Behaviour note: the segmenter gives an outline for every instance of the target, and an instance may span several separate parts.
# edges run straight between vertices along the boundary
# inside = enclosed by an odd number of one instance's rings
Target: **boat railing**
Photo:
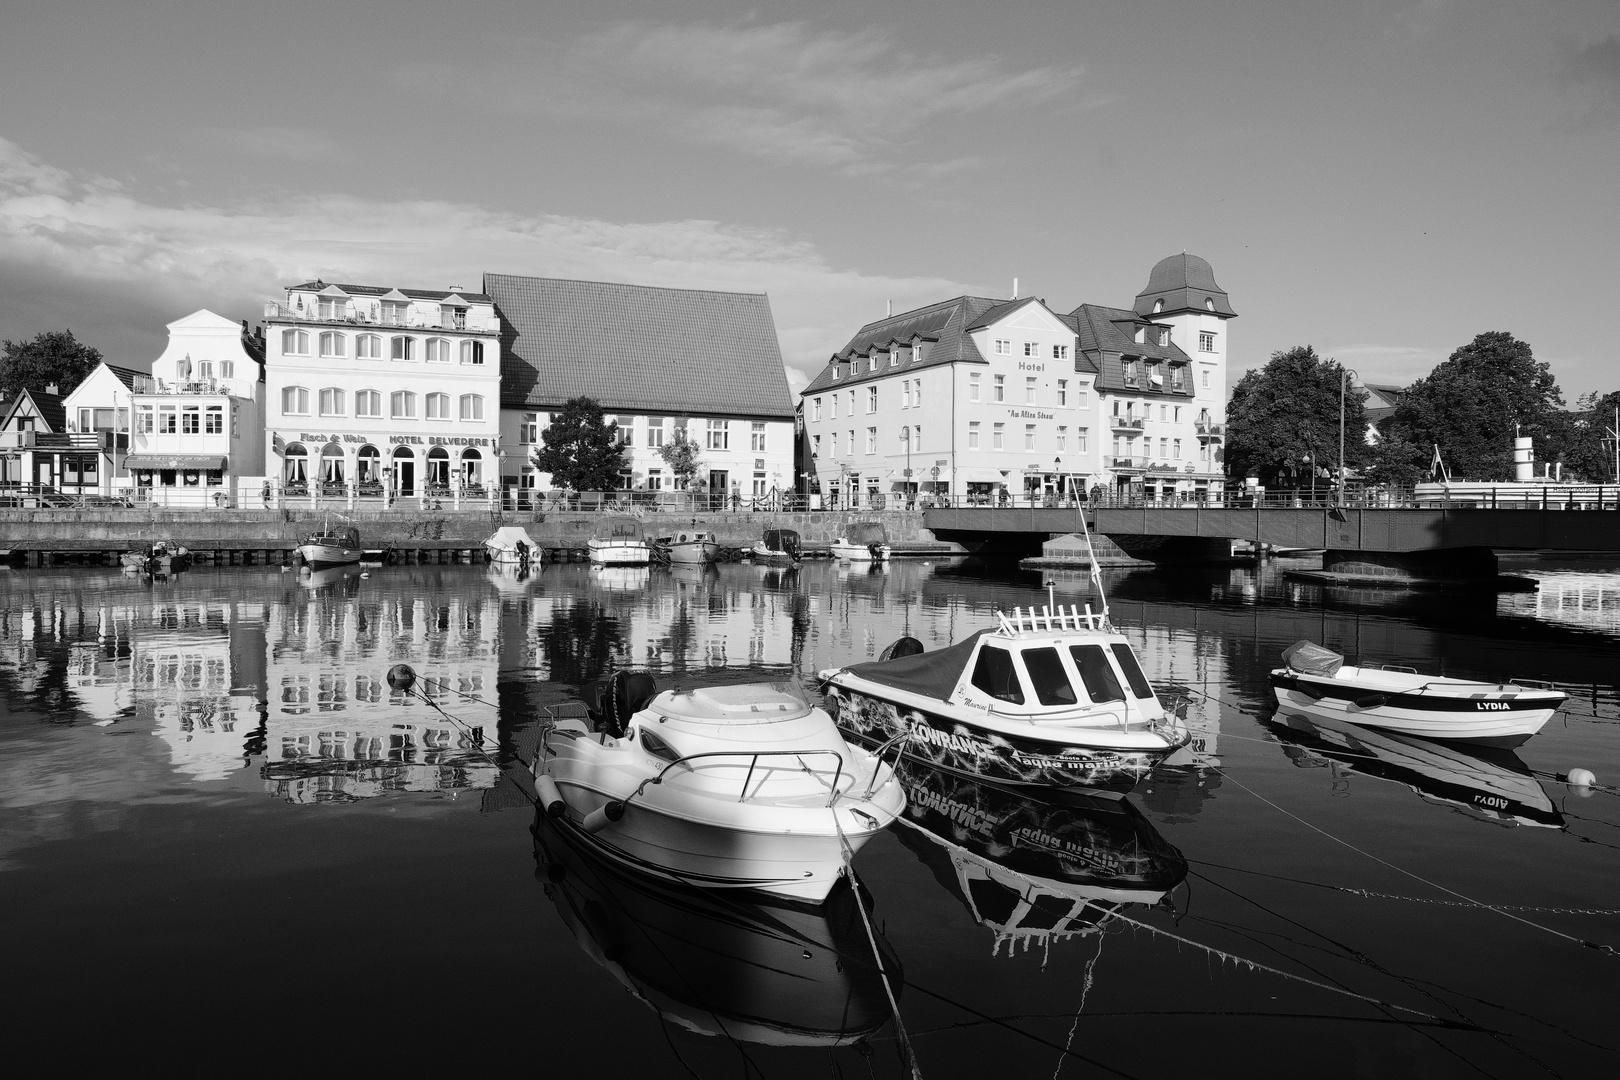
[[[661,769],[657,776],[643,780],[631,794],[621,801],[627,803],[650,785],[661,784],[670,771],[684,765],[690,769],[690,762],[702,759],[726,757],[739,759],[749,758],[749,768],[744,778],[738,802],[747,802],[749,785],[761,758],[772,757],[793,757],[802,758],[808,756],[826,755],[834,757],[837,764],[830,786],[829,808],[837,801],[844,763],[843,756],[837,751],[829,749],[804,750],[744,751],[711,751],[681,756],[671,761]],[[806,767],[805,771],[815,772]]]
[[[1039,608],[1031,607],[1027,613],[1021,607],[1015,607],[1010,615],[1006,612],[999,612],[1000,630],[1003,634],[1011,635],[1088,630],[1102,630],[1107,628],[1107,613],[1093,611],[1088,603],[1082,612],[1077,605],[1057,605],[1056,610],[1049,606]]]

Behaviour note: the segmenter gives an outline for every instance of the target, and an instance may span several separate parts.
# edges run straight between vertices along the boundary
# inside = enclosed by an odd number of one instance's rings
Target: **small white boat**
[[[628,517],[611,517],[599,522],[587,544],[589,562],[599,565],[640,565],[649,563],[651,555],[640,520]]]
[[[705,564],[715,562],[720,548],[715,532],[692,528],[677,531],[667,536],[657,538],[654,544],[672,564]]]
[[[544,730],[534,768],[540,805],[574,834],[622,864],[672,881],[705,887],[751,889],[786,898],[820,904],[845,871],[848,859],[901,812],[905,797],[892,769],[871,753],[845,743],[827,713],[806,703],[789,683],[740,684],[657,694],[649,676],[619,673],[603,692],[595,730],[578,719],[553,719]]]
[[[120,564],[124,569],[163,574],[185,569],[191,565],[191,552],[185,547],[169,541],[156,541],[147,549],[136,549],[120,555]]]
[[[538,566],[541,560],[542,550],[521,526],[501,526],[483,543],[489,562],[505,564],[533,564]]]
[[[1532,737],[1566,701],[1567,695],[1545,683],[1529,680],[1494,682],[1425,675],[1405,666],[1369,667],[1343,664],[1344,656],[1308,641],[1299,641],[1283,652],[1284,666],[1270,672],[1270,681],[1279,705],[1313,716],[1333,717],[1359,724],[1427,738],[1466,740],[1482,745],[1514,747]]]
[[[754,542],[749,549],[750,560],[760,564],[782,566],[791,565],[800,561],[802,557],[802,549],[799,535],[795,530],[781,529],[766,529],[760,540]]]
[[[357,565],[362,557],[358,530],[352,526],[345,526],[334,529],[325,528],[309,537],[295,552],[295,557],[312,571],[318,571],[341,567]]]
[[[844,532],[829,545],[830,552],[834,558],[851,561],[886,561],[892,554],[885,527],[881,522],[854,522],[847,525]]]

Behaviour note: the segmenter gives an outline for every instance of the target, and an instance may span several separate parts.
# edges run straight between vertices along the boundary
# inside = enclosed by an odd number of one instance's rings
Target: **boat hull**
[[[488,560],[494,563],[510,565],[517,565],[533,561],[537,564],[541,561],[534,557],[534,553],[521,554],[516,550],[511,548],[486,546],[485,550]]]
[[[712,563],[717,559],[720,545],[716,542],[676,542],[668,545],[668,556],[671,563],[692,565]]]
[[[361,558],[361,551],[357,548],[346,548],[333,545],[306,543],[298,547],[295,553],[312,571],[316,571],[358,565]]]
[[[757,563],[779,566],[792,566],[797,560],[789,552],[767,548],[762,542],[757,541],[749,548],[749,555],[751,560]]]
[[[1189,740],[1184,727],[1177,736],[1159,739],[1164,745],[1145,750],[1089,745],[1072,728],[1057,733],[1051,738],[1026,738],[984,729],[955,718],[836,685],[825,687],[827,709],[846,738],[870,750],[902,737],[900,750],[905,760],[960,776],[1025,789],[1089,788],[1123,792],[1134,788],[1157,764]]]
[[[875,552],[871,546],[865,545],[835,542],[828,547],[833,558],[849,561],[884,561],[891,555],[891,548],[887,545],[878,545]]]
[[[648,546],[642,542],[599,541],[594,539],[588,542],[587,551],[589,561],[598,565],[646,565],[650,560],[650,552]]]
[[[1464,741],[1477,745],[1511,748],[1522,744],[1543,727],[1566,699],[1558,692],[1481,693],[1478,684],[1470,684],[1471,694],[1435,692],[1391,692],[1380,687],[1279,669],[1272,671],[1270,681],[1279,706],[1306,714],[1425,738]]]

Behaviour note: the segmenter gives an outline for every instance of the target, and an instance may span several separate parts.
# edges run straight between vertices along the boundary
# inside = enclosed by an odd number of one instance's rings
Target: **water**
[[[732,564],[705,572],[549,566],[529,579],[476,567],[392,568],[312,582],[272,569],[201,569],[151,583],[100,570],[0,571],[0,952],[5,957],[4,1016],[52,1064],[144,1060],[263,1067],[519,1069],[549,1075],[905,1076],[865,920],[847,890],[812,913],[674,890],[606,872],[536,823],[514,778],[537,712],[615,662],[653,671],[664,685],[790,677],[811,688],[816,669],[872,656],[903,632],[937,648],[988,624],[995,609],[1044,600],[1041,576],[934,561],[871,570],[812,563],[796,574]],[[1179,1076],[1239,1068],[1253,1076],[1572,1076],[1614,1059],[1619,959],[1578,942],[1620,943],[1620,910],[1620,797],[1575,795],[1551,777],[1578,765],[1620,782],[1620,574],[1613,565],[1532,563],[1509,568],[1541,579],[1539,593],[1462,598],[1321,588],[1286,581],[1276,569],[1109,574],[1115,620],[1134,638],[1152,679],[1187,687],[1196,748],[1189,765],[1162,769],[1130,795],[1130,813],[1052,808],[912,775],[912,820],[869,843],[855,864],[922,1076]],[[1513,756],[1420,752],[1271,717],[1266,672],[1297,638],[1447,674],[1546,678],[1572,689],[1570,707]],[[399,661],[449,685],[442,713],[391,694],[384,674]],[[1055,576],[1060,602],[1086,601],[1084,578]]]

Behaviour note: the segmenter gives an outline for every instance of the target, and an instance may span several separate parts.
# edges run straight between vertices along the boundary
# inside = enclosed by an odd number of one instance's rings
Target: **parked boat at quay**
[[[300,561],[313,572],[358,564],[362,556],[358,529],[352,526],[341,526],[337,528],[326,527],[310,536],[295,551],[295,560]]]
[[[714,562],[719,554],[720,546],[715,533],[694,526],[654,539],[652,546],[664,560],[674,564],[705,564]]]
[[[808,704],[789,683],[738,684],[658,693],[649,676],[620,673],[599,689],[589,725],[578,718],[553,717],[542,736],[534,770],[541,805],[584,842],[629,867],[682,883],[717,888],[743,888],[816,904],[824,900],[846,870],[848,859],[899,814],[905,798],[890,766],[868,751],[846,744],[827,713]]]
[[[1284,666],[1270,671],[1269,680],[1279,705],[1312,716],[1326,716],[1410,735],[1504,747],[1518,746],[1538,732],[1567,699],[1567,695],[1542,682],[1529,680],[1490,682],[1419,674],[1410,667],[1391,665],[1376,668],[1345,664],[1343,655],[1309,641],[1298,641],[1283,652]]]
[[[542,550],[522,526],[501,526],[486,539],[483,546],[490,563],[541,565]]]
[[[886,528],[882,522],[855,522],[847,525],[842,533],[828,547],[833,558],[852,561],[879,561],[888,559],[892,554],[892,547],[889,543]]]
[[[795,530],[773,528],[764,530],[761,539],[754,542],[749,549],[749,556],[754,562],[770,565],[791,565],[802,560],[802,547],[799,534]]]
[[[643,565],[650,561],[650,548],[646,541],[642,523],[636,518],[616,516],[604,519],[596,525],[592,536],[587,543],[587,552],[590,563],[600,565]]]
[[[185,547],[170,541],[156,541],[148,548],[138,548],[120,555],[120,565],[126,569],[152,573],[168,573],[185,569],[191,565],[191,552]]]

